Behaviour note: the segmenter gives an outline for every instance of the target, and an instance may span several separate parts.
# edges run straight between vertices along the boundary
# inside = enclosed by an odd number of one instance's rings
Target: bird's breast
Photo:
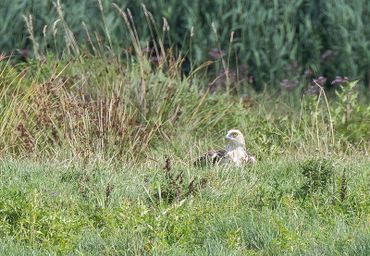
[[[242,165],[246,156],[246,154],[245,150],[237,148],[238,149],[230,150],[227,154],[229,160],[237,165]]]

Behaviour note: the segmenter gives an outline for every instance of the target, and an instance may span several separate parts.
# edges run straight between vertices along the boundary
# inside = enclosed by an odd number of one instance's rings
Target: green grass
[[[181,79],[178,60],[162,60],[159,66],[151,65],[141,52],[139,42],[132,41],[137,54],[127,56],[123,63],[114,52],[91,54],[68,38],[71,44],[62,58],[50,53],[39,52],[39,58],[17,66],[2,60],[0,65],[0,255],[7,255],[237,255],[368,255],[370,251],[370,162],[368,158],[370,146],[370,108],[363,88],[354,80],[330,90],[321,89],[319,95],[309,95],[299,91],[285,92],[270,90],[257,93],[248,82],[238,84],[243,88],[243,95],[221,90],[213,94],[204,89],[207,80],[205,66],[198,67],[188,78]],[[224,166],[196,168],[191,163],[207,149],[224,147],[225,132],[232,128],[238,128],[244,133],[249,151],[257,157],[258,165],[239,168]]]
[[[161,165],[156,166],[150,163],[140,166],[115,165],[110,162],[98,161],[80,164],[73,160],[63,162],[52,160],[41,163],[7,159],[3,159],[0,168],[1,173],[0,198],[1,234],[3,238],[0,249],[2,253],[16,252],[33,253],[37,255],[45,253],[67,253],[93,255],[147,254],[244,255],[287,254],[294,255],[354,255],[366,255],[370,252],[369,227],[370,210],[369,197],[370,178],[369,161],[364,159],[357,161],[346,159],[334,165],[332,175],[327,186],[304,197],[300,197],[300,191],[306,181],[302,174],[301,161],[289,158],[273,161],[262,161],[255,167],[235,169],[217,167],[201,170],[190,167],[184,167],[182,163],[173,162],[172,172],[184,171],[184,184],[194,177],[204,177],[208,182],[194,194],[170,203],[159,200],[154,196],[167,182]],[[340,200],[342,171],[346,169],[347,189],[345,198]],[[106,190],[109,183],[113,188],[107,198]]]
[[[303,73],[308,67],[312,68],[316,76],[323,74],[332,80],[337,75],[347,76],[351,79],[360,79],[369,87],[370,51],[368,43],[370,35],[366,27],[369,22],[369,6],[367,0],[358,0],[354,2],[343,1],[327,2],[304,0],[294,1],[269,1],[249,2],[238,0],[231,3],[225,0],[206,2],[185,2],[177,0],[155,1],[141,0],[139,1],[115,1],[124,12],[129,8],[133,16],[133,22],[136,26],[142,46],[153,37],[160,38],[170,45],[177,43],[181,44],[184,50],[197,65],[211,59],[208,52],[213,48],[220,48],[228,53],[227,59],[233,68],[247,63],[258,80],[260,89],[265,86],[277,87],[282,79],[297,79],[301,82],[304,77]],[[76,53],[75,43],[71,43],[71,36],[64,36],[72,30],[78,45],[86,44],[96,53],[108,49],[120,54],[123,49],[130,51],[131,45],[129,28],[123,23],[118,10],[112,4],[111,0],[92,1],[88,0],[72,1],[51,1],[3,0],[0,5],[0,24],[4,24],[1,29],[0,52],[18,54],[17,49],[27,48],[31,55],[46,50],[65,54]],[[28,27],[32,26],[34,32],[32,36],[37,42],[36,46],[29,40],[26,18],[28,22]],[[170,29],[163,32],[163,18],[167,19]],[[146,5],[147,10],[154,16],[151,21],[144,11],[142,4]],[[334,53],[330,58],[322,60],[328,49]],[[209,67],[214,72],[220,72],[220,65]],[[233,41],[230,45],[231,31],[234,32]],[[213,23],[217,33],[212,32]]]

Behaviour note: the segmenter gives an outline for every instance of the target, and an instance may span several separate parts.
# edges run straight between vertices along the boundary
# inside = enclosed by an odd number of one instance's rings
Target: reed
[[[212,48],[220,48],[229,53],[230,66],[235,69],[247,63],[259,82],[259,88],[267,87],[276,87],[282,79],[303,79],[305,70],[312,69],[316,76],[323,75],[333,80],[337,75],[346,76],[353,80],[359,79],[368,87],[370,66],[369,61],[370,51],[367,46],[370,36],[366,29],[369,19],[368,13],[369,7],[366,0],[361,0],[351,3],[340,1],[335,3],[303,0],[292,2],[288,1],[271,2],[267,1],[254,2],[236,1],[231,4],[224,0],[196,3],[185,3],[177,0],[165,1],[129,1],[114,5],[110,0],[92,1],[84,0],[77,3],[70,1],[57,2],[19,1],[4,0],[2,4],[0,23],[4,24],[0,44],[0,49],[8,53],[12,52],[16,53],[16,49],[32,49],[32,45],[26,32],[26,24],[23,16],[35,16],[33,23],[35,41],[39,42],[39,49],[47,49],[60,54],[69,49],[77,51],[76,45],[100,44],[100,50],[114,52],[118,56],[122,49],[127,49],[131,45],[130,32],[122,23],[117,8],[131,11],[131,26],[135,24],[141,45],[153,38],[159,39],[168,45],[180,44],[184,52],[191,53],[191,60],[198,65],[210,59],[209,52]],[[210,33],[213,24],[218,28],[217,35]],[[57,34],[55,29],[43,32],[45,27],[52,28],[54,24],[57,29]],[[230,45],[230,34],[233,30],[233,41]],[[86,28],[92,33],[89,37],[85,32]],[[161,30],[167,23],[169,30]],[[42,40],[43,36],[48,38],[47,43]],[[159,44],[157,49],[164,50]],[[68,24],[68,32],[64,24]],[[37,50],[32,53],[37,56]]]

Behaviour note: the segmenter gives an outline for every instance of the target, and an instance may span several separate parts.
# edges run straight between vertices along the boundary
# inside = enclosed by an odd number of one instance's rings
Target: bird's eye
[[[235,137],[234,138],[238,136],[239,135],[235,132],[231,134],[233,136],[231,137]]]

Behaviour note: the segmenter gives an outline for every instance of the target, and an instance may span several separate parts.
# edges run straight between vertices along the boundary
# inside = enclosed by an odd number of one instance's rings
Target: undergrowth
[[[3,62],[1,66],[1,86],[0,97],[1,111],[0,142],[2,154],[7,153],[18,155],[46,155],[64,151],[83,158],[96,154],[123,159],[134,159],[142,157],[158,148],[176,148],[176,143],[195,143],[203,138],[217,139],[222,138],[225,131],[235,126],[245,132],[248,146],[262,156],[283,154],[295,149],[307,153],[314,149],[323,154],[367,149],[370,136],[369,131],[370,109],[359,97],[359,90],[355,82],[344,84],[335,97],[328,98],[323,89],[319,96],[303,95],[301,101],[289,94],[273,95],[265,94],[256,94],[250,87],[248,96],[236,96],[229,94],[211,94],[207,91],[199,91],[197,85],[203,81],[194,77],[191,87],[188,80],[181,80],[179,76],[171,77],[164,71],[159,70],[153,73],[149,66],[139,68],[127,67],[91,57],[60,61],[51,56],[43,62],[13,67]],[[140,88],[145,83],[145,92]]]

